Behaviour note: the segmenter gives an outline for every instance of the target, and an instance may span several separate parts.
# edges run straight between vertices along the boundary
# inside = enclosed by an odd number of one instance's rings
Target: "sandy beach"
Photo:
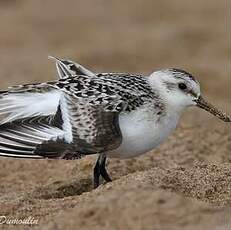
[[[50,230],[67,229],[87,229],[178,230],[210,230],[231,230],[231,128],[229,123],[224,123],[207,113],[196,108],[189,108],[183,115],[177,130],[157,149],[137,158],[126,160],[109,159],[107,167],[113,179],[111,183],[103,184],[96,190],[92,190],[92,169],[98,156],[89,156],[77,161],[51,160],[32,160],[0,158],[0,217],[24,219],[33,216],[39,223],[31,226],[36,229]],[[145,1],[131,0],[123,2],[99,0],[73,1],[30,1],[11,0],[0,2],[0,86],[1,90],[11,85],[34,82],[40,82],[57,79],[54,62],[47,59],[48,54],[75,60],[96,72],[128,72],[148,74],[156,70],[168,67],[182,68],[192,73],[200,81],[204,97],[231,115],[231,13],[231,2],[210,0],[186,2],[182,0],[170,1]],[[31,229],[30,225],[12,225],[2,224],[0,229]]]

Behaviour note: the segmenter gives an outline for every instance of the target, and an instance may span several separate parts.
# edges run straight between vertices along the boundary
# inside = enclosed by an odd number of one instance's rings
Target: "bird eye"
[[[184,83],[179,83],[178,85],[179,89],[184,90],[188,89],[187,88],[187,85]]]

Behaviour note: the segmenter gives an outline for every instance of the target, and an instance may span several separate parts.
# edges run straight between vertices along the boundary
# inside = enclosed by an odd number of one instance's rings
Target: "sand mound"
[[[231,134],[230,125],[221,122],[198,109],[190,109],[185,113],[177,130],[160,148],[141,157],[123,161],[117,160],[109,160],[108,169],[113,179],[112,183],[100,186],[97,190],[92,190],[92,170],[96,157],[92,156],[76,161],[65,161],[0,159],[0,215],[19,219],[31,216],[39,220],[36,229],[137,229],[184,230],[205,229],[227,230],[231,229]],[[231,68],[230,69],[231,52],[230,11],[231,3],[224,0],[219,1],[211,0],[187,2],[183,0],[169,1],[146,1],[130,0],[123,3],[119,1],[54,1],[26,1],[13,0],[0,2],[0,24],[1,28],[0,41],[0,81],[2,89],[12,84],[47,81],[55,77],[54,64],[46,59],[48,54],[71,58],[97,71],[116,71],[149,73],[153,70],[168,67],[176,67],[185,69],[197,76],[201,83],[205,97],[231,114],[230,102]],[[4,229],[32,229],[29,225],[0,225]]]

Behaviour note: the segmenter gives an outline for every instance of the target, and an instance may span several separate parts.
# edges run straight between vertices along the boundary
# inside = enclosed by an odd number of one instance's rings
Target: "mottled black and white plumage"
[[[0,146],[5,146],[0,151],[8,156],[12,153],[14,156],[25,157],[35,157],[70,158],[68,155],[71,151],[71,158],[78,158],[82,155],[107,151],[115,148],[119,146],[121,142],[121,135],[118,123],[118,116],[121,112],[126,113],[136,109],[146,103],[149,103],[158,97],[148,84],[146,79],[139,75],[117,74],[98,74],[94,76],[79,75],[63,77],[56,81],[38,84],[30,84],[12,87],[6,92],[1,92],[0,97],[0,120],[1,128],[0,135],[2,138]],[[5,143],[11,139],[11,145],[6,147]],[[161,106],[157,102],[156,107]]]
[[[49,58],[55,60],[56,64],[56,68],[58,73],[58,76],[59,78],[68,77],[79,75],[94,76],[95,76],[95,73],[94,73],[88,69],[78,63],[74,62],[70,60],[63,60],[56,57],[50,56],[49,57]]]
[[[181,113],[186,106],[198,104],[196,105],[209,111],[225,121],[231,121],[228,117],[201,99],[199,84],[192,75],[184,71],[176,69],[169,69],[155,72],[149,76],[145,76],[136,74],[94,73],[77,63],[70,61],[55,58],[59,80],[43,83],[14,86],[5,91],[0,91],[0,155],[10,157],[78,159],[85,155],[99,153],[100,155],[94,170],[95,188],[99,183],[100,174],[107,182],[111,180],[105,168],[106,157],[130,158],[142,154],[158,146],[175,128]]]

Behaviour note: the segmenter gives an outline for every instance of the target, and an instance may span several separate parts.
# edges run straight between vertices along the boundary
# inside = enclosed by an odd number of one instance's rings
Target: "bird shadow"
[[[56,181],[50,184],[40,187],[36,188],[35,190],[28,194],[27,193],[27,198],[36,199],[46,199],[44,200],[53,199],[59,199],[67,197],[80,195],[83,193],[93,190],[92,182],[92,178],[83,178],[81,179],[76,180],[65,182],[67,181]]]

